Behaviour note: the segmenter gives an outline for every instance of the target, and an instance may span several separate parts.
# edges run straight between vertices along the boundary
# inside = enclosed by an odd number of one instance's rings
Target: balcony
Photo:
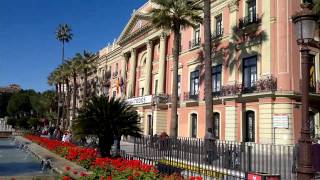
[[[214,40],[222,37],[224,32],[223,28],[222,27],[220,31],[216,31],[212,32],[211,37],[212,40]]]
[[[113,78],[117,78],[118,76],[118,71],[114,72],[113,72],[112,76]]]
[[[199,94],[187,92],[184,92],[184,101],[198,101],[199,99]]]
[[[190,41],[189,42],[189,49],[192,49],[200,47],[201,41],[201,39],[199,38],[195,38],[197,39],[194,39]]]
[[[239,20],[239,24],[238,28],[241,29],[245,28],[252,24],[260,24],[262,19],[256,14],[252,16],[247,16],[243,18],[240,18]]]

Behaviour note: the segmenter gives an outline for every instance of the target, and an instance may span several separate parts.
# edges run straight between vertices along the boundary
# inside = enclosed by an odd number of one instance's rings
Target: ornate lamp
[[[313,178],[314,174],[314,170],[312,166],[312,142],[310,136],[310,131],[309,108],[309,90],[310,68],[309,70],[310,62],[310,56],[308,47],[309,43],[313,41],[317,24],[318,17],[312,12],[312,3],[305,3],[301,5],[302,10],[296,13],[293,17],[293,22],[295,27],[295,31],[298,45],[302,45],[300,50],[301,54],[301,70],[302,74],[301,89],[302,115],[302,125],[300,134],[301,134],[299,141],[299,149],[298,172],[298,179],[305,180],[309,180]]]

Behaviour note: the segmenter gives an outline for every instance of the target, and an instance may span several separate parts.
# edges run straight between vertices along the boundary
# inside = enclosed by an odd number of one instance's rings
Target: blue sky
[[[55,39],[55,31],[59,24],[66,23],[70,25],[73,31],[74,36],[72,41],[65,46],[65,57],[71,57],[77,52],[88,50],[92,52],[96,52],[104,47],[118,37],[131,16],[133,9],[137,9],[144,4],[147,0],[0,0],[0,87],[13,83],[21,85],[23,89],[34,89],[37,91],[42,91],[52,88],[47,85],[47,77],[50,72],[61,63],[61,43]]]

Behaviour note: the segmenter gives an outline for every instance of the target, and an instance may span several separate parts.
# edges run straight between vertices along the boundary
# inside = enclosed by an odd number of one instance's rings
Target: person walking
[[[54,139],[54,135],[55,129],[54,125],[52,124],[48,131],[49,131],[49,139]]]

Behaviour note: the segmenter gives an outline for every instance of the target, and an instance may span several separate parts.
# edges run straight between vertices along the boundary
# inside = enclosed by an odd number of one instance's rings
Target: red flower
[[[66,168],[65,166],[66,171],[69,171],[71,169],[68,165]]]
[[[84,177],[88,175],[84,172],[81,172],[80,175],[82,177]]]
[[[79,173],[77,171],[73,171],[73,174],[76,175]]]
[[[134,180],[134,178],[130,175],[129,177],[128,175],[128,180]]]
[[[72,179],[68,176],[64,176],[63,175],[62,180],[70,180]]]
[[[108,176],[107,180],[112,180],[112,176]]]
[[[140,173],[139,172],[135,172],[134,175],[136,177],[140,176]]]

